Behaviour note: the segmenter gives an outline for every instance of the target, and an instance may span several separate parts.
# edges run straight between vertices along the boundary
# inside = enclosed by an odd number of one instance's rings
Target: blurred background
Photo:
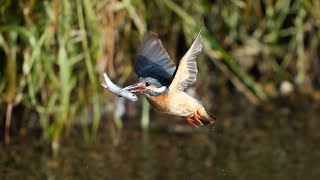
[[[37,179],[92,179],[96,178],[113,179],[209,179],[217,178],[226,179],[316,179],[320,177],[320,126],[319,122],[320,110],[320,1],[316,0],[203,0],[199,1],[165,0],[148,1],[144,0],[77,0],[73,1],[51,0],[37,1],[33,0],[21,1],[0,0],[0,177],[11,179],[22,177]],[[199,72],[197,82],[186,91],[201,101],[209,111],[220,118],[215,124],[193,129],[181,118],[161,114],[151,109],[142,95],[139,102],[129,102],[117,97],[101,86],[103,72],[107,72],[113,81],[122,87],[135,82],[137,78],[133,70],[137,50],[144,34],[150,31],[157,32],[172,60],[177,63],[188,49],[201,26],[203,18],[204,24],[202,33],[203,49],[197,60]]]

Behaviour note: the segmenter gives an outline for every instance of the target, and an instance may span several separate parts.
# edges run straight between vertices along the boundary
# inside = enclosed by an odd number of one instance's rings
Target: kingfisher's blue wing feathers
[[[151,77],[156,79],[164,86],[169,86],[173,78],[173,75],[175,71],[176,67],[176,65],[171,61],[169,56],[165,49],[164,48],[157,34],[153,33],[149,33],[144,40],[139,49],[139,53],[135,64],[135,70],[136,74],[140,77]]]

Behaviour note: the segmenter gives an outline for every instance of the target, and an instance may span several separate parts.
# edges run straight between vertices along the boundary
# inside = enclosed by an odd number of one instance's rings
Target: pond
[[[293,104],[290,100],[284,99],[275,102],[271,102],[258,107],[251,107],[239,104],[235,106],[226,107],[222,110],[217,110],[220,118],[215,124],[196,128],[192,128],[180,119],[153,113],[151,117],[155,118],[151,123],[150,129],[144,132],[139,129],[139,121],[131,119],[124,122],[125,126],[122,131],[112,132],[113,136],[110,138],[110,128],[103,128],[96,142],[85,142],[76,132],[72,137],[63,141],[58,155],[53,157],[48,143],[41,141],[33,136],[24,137],[13,142],[8,146],[1,145],[0,170],[1,179],[20,179],[24,177],[30,179],[320,179],[320,143],[319,118],[320,112],[317,103],[312,103],[305,99]]]

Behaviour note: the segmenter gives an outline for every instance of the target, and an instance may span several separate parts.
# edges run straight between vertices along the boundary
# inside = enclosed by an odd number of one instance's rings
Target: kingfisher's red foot
[[[199,114],[197,113],[199,112],[195,112],[193,115],[194,119],[201,125],[203,125],[203,124],[200,119],[201,118]]]
[[[194,124],[193,120],[194,121],[192,118],[188,117],[186,117],[186,121],[192,126],[194,127],[198,127]]]

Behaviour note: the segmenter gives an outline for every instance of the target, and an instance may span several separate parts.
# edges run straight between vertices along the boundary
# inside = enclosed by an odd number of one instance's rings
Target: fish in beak
[[[137,82],[137,83],[130,85],[122,89],[122,90],[126,90],[131,92],[134,93],[140,92],[140,93],[145,91],[147,90],[146,86],[144,82]]]

